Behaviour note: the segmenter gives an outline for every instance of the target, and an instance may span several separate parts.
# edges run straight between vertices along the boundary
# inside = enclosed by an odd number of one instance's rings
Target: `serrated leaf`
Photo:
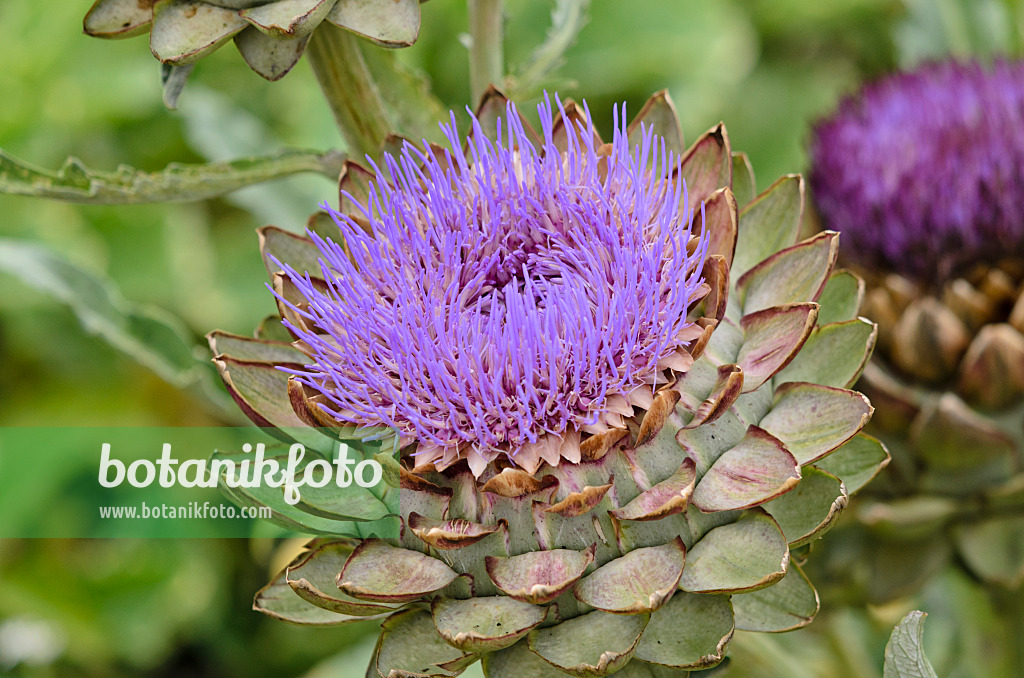
[[[134,204],[201,200],[214,197],[252,185],[310,171],[336,180],[344,157],[338,152],[317,153],[309,151],[287,150],[269,156],[244,158],[227,162],[188,165],[173,163],[158,172],[146,172],[124,165],[112,172],[88,169],[78,158],[69,157],[59,171],[54,172],[31,166],[0,151],[0,193],[29,196],[70,202],[94,204]]]
[[[938,678],[923,650],[923,621],[926,614],[919,611],[913,611],[906,616],[895,628],[885,649],[885,661],[883,678]]]
[[[151,370],[171,385],[194,393],[225,413],[230,413],[233,409],[216,384],[205,361],[196,358],[188,330],[179,319],[154,307],[148,307],[127,301],[110,279],[88,272],[39,244],[0,238],[0,271],[5,271],[71,308],[87,332],[100,336],[112,346]]]

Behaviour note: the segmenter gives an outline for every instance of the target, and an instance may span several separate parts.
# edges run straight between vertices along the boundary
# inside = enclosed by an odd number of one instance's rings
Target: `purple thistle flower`
[[[465,154],[454,121],[442,126],[451,150],[426,153],[407,143],[398,157],[385,155],[367,199],[354,216],[328,209],[339,228],[339,242],[308,233],[319,250],[325,287],[278,261],[309,307],[298,311],[312,330],[288,326],[303,342],[312,362],[302,370],[288,370],[302,383],[325,396],[324,411],[342,422],[398,428],[406,441],[417,441],[417,461],[445,467],[465,457],[476,474],[501,453],[531,472],[542,462],[579,461],[581,436],[623,426],[622,416],[650,402],[657,385],[667,381],[664,369],[686,370],[692,361],[684,347],[702,332],[686,315],[708,289],[700,275],[708,237],[692,233],[684,183],[674,170],[678,162],[649,128],[632,146],[617,112],[614,141],[597,148],[590,114],[563,152],[555,146],[552,105],[540,104],[543,144],[537,148],[512,104],[491,143],[474,117]]]
[[[864,266],[903,273],[922,281],[939,283],[976,263],[1024,253],[1024,62],[997,62],[988,69],[976,63],[943,62],[927,65],[912,72],[894,75],[865,87],[860,94],[844,101],[834,116],[818,125],[812,147],[812,188],[826,226],[843,233],[845,254]]]

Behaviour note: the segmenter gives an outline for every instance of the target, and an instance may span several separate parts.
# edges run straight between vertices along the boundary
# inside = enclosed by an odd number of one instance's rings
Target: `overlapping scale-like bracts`
[[[880,410],[871,427],[893,452],[892,467],[857,507],[860,526],[851,525],[845,547],[828,553],[837,581],[856,582],[851,593],[878,602],[914,592],[950,562],[964,563],[973,575],[990,584],[1016,589],[1024,579],[1024,409],[1024,236],[1021,151],[1021,126],[1024,62],[999,60],[988,66],[973,62],[942,61],[881,79],[841,104],[836,114],[819,125],[812,148],[815,197],[825,226],[840,230],[859,246],[843,252],[868,282],[863,312],[879,323],[878,350],[858,385]],[[882,137],[892,128],[909,131],[899,142],[915,153],[896,153]]]
[[[873,412],[867,398],[850,388],[860,375],[875,343],[875,325],[857,316],[864,286],[854,274],[834,268],[839,237],[827,232],[799,242],[805,190],[800,176],[785,176],[757,196],[746,156],[732,153],[724,126],[714,127],[685,151],[674,108],[661,92],[650,100],[630,129],[650,124],[680,155],[691,208],[702,205],[709,241],[703,275],[711,290],[690,312],[702,333],[687,346],[694,362],[685,372],[666,371],[666,382],[646,401],[623,410],[623,427],[582,436],[579,462],[542,463],[533,474],[500,457],[476,475],[463,460],[441,470],[405,455],[397,472],[401,527],[400,539],[318,539],[255,598],[255,609],[290,622],[318,625],[385,619],[368,676],[454,676],[479,659],[487,676],[598,676],[666,678],[714,666],[722,660],[735,630],[778,632],[805,626],[818,612],[818,595],[790,552],[823,535],[846,505],[849,497],[889,461],[884,446],[860,432]],[[271,321],[253,339],[211,334],[217,364],[236,400],[258,424],[274,426],[337,426],[317,408],[318,397],[274,366],[304,362]],[[260,232],[263,252],[300,270],[318,271],[316,250],[308,239],[270,228]],[[280,299],[281,312],[299,322],[302,299],[272,264],[267,264]],[[372,175],[351,163],[341,178],[346,193],[357,200]],[[306,529],[328,535],[331,513],[321,504]],[[482,120],[505,108],[500,96],[492,91],[477,114]],[[303,523],[302,512],[273,499],[285,524]],[[351,512],[334,518],[350,527]],[[314,218],[310,229],[331,228]]]
[[[96,0],[84,19],[83,25],[86,35],[111,39],[127,38],[149,33],[151,50],[154,56],[168,67],[165,73],[165,99],[172,108],[193,64],[233,40],[240,54],[252,70],[268,80],[275,81],[287,74],[300,60],[314,31],[325,21],[384,47],[397,48],[413,44],[420,33],[420,0]]]

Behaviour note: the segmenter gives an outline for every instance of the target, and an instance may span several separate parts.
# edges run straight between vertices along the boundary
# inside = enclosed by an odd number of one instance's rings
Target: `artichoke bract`
[[[232,40],[248,66],[265,79],[274,81],[283,77],[298,63],[313,33],[325,21],[385,47],[403,47],[413,44],[420,33],[420,0],[97,0],[84,18],[83,27],[86,34],[96,37],[112,39],[126,38],[149,33],[151,53],[165,65],[165,89],[170,91],[168,104],[172,107],[191,68],[196,62]]]
[[[585,105],[541,103],[539,134],[492,88],[477,109],[465,140],[452,122],[444,127],[449,147],[394,142],[395,153],[368,168],[349,162],[340,178],[341,205],[311,219],[305,237],[269,227],[261,230],[262,251],[290,343],[271,340],[273,320],[253,340],[216,333],[210,341],[229,389],[255,422],[265,426],[392,429],[399,440],[400,537],[392,539],[319,538],[255,598],[255,609],[288,622],[325,625],[384,619],[368,676],[454,676],[479,659],[488,676],[675,676],[719,664],[735,631],[784,631],[807,625],[818,611],[818,595],[790,553],[826,531],[854,493],[889,461],[884,446],[860,432],[873,412],[866,397],[850,389],[872,353],[876,326],[858,317],[863,287],[855,275],[834,269],[838,237],[828,232],[797,243],[805,203],[802,178],[786,176],[757,196],[746,156],[732,153],[725,128],[719,124],[685,148],[673,104],[664,92],[654,95],[630,125],[618,111],[610,143],[598,136]],[[304,523],[294,510],[286,524]]]
[[[1024,474],[1024,166],[1024,63],[999,61],[987,67],[974,63],[939,62],[883,79],[842,104],[835,115],[818,126],[812,149],[812,186],[823,224],[856,245],[843,252],[867,281],[865,312],[879,323],[879,350],[859,385],[881,409],[872,425],[893,452],[893,465],[856,513],[871,530],[862,536],[865,558],[837,550],[844,567],[858,561],[862,586],[876,601],[911,592],[958,553],[973,574],[989,582],[1018,587],[1024,579]]]

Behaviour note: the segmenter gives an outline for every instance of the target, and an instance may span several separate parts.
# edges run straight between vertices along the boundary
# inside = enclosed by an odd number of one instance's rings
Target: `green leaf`
[[[641,635],[649,620],[650,614],[616,615],[601,611],[593,611],[548,628],[536,629],[528,635],[529,648],[554,666],[575,676],[602,676],[614,672],[630,661]]]
[[[486,556],[485,565],[489,577],[499,590],[517,600],[537,604],[545,604],[554,600],[577,581],[594,559],[594,550],[576,551],[564,549],[553,549],[541,551],[532,551],[508,558],[495,556]]]
[[[194,0],[158,0],[153,8],[153,22],[150,34],[150,46],[153,53],[160,61],[177,65],[185,65],[194,63],[217,49],[246,27],[247,23],[233,10]]]
[[[838,233],[824,232],[799,243],[776,252],[756,265],[736,280],[736,289],[745,315],[768,308],[786,304],[817,301],[830,274],[838,251]],[[743,238],[743,219],[741,214],[738,249]]]
[[[789,382],[776,389],[774,404],[758,425],[781,440],[801,465],[814,462],[840,446],[860,431],[869,420],[872,410],[867,398],[858,392],[800,382]]]
[[[803,216],[804,200],[804,181],[799,175],[787,175],[778,180],[741,210],[739,219],[737,248],[730,274],[732,280],[737,280],[750,269],[774,253],[795,243]]]
[[[377,602],[409,602],[444,588],[453,582],[458,575],[442,561],[416,551],[394,547],[379,539],[370,539],[362,542],[350,557],[338,579],[338,587],[347,594],[360,599]]]
[[[126,300],[110,279],[88,272],[39,244],[0,238],[0,269],[18,278],[28,285],[50,295],[72,309],[87,332],[100,336],[112,346],[151,370],[170,384],[199,396],[223,413],[234,413],[234,408],[218,386],[205,358],[197,359],[189,331],[179,319],[157,308],[133,303]]]
[[[689,550],[680,586],[683,590],[702,593],[726,593],[764,588],[780,580],[785,574],[789,560],[789,549],[784,535],[774,519],[764,511],[751,511],[736,522],[714,528]]]
[[[661,90],[650,97],[636,116],[629,124],[627,134],[631,145],[639,144],[642,139],[641,133],[649,130],[665,141],[665,150],[676,158],[680,158],[685,149],[683,141],[683,136],[675,106],[667,90]]]
[[[237,34],[234,38],[235,46],[249,67],[262,77],[270,81],[277,81],[286,75],[299,62],[308,42],[308,37],[285,39],[272,36],[250,27]]]
[[[152,20],[152,8],[136,0],[97,0],[85,16],[83,27],[85,33],[95,37],[120,39],[140,35],[148,31]]]
[[[691,594],[679,590],[661,609],[654,612],[636,650],[634,658],[674,668],[706,669],[716,665],[724,658],[726,647],[734,632],[733,613],[729,596]]]
[[[320,23],[336,3],[332,0],[293,0],[289,2],[275,2],[254,6],[240,11],[239,15],[263,33],[275,39],[301,38],[310,34]]]
[[[864,297],[865,283],[859,276],[847,270],[835,270],[827,282],[818,300],[820,307],[818,321],[820,325],[824,325],[852,320],[856,318]]]
[[[780,632],[793,630],[807,625],[813,620],[820,607],[817,593],[804,573],[795,563],[791,563],[785,577],[774,585],[757,591],[733,595],[732,600],[736,629],[740,630],[762,632]]]
[[[718,458],[697,484],[692,496],[692,504],[704,512],[736,510],[756,506],[793,490],[801,480],[800,469],[794,457],[779,440],[756,426],[750,426],[741,441]]]
[[[252,157],[210,164],[171,164],[158,172],[146,172],[124,165],[112,172],[88,169],[79,159],[70,156],[56,173],[35,167],[16,159],[0,150],[0,193],[29,196],[71,202],[95,204],[132,204],[200,200],[215,197],[248,186],[300,173],[314,172],[336,180],[344,157],[339,152],[316,153],[311,151],[287,150],[263,157]]]
[[[253,362],[264,362],[272,364],[293,363],[303,363],[307,360],[306,356],[293,347],[290,343],[245,337],[216,330],[207,335],[208,342],[212,353],[216,357],[227,355],[239,360]]]
[[[782,496],[767,503],[763,506],[776,520],[789,541],[790,547],[794,548],[809,542],[829,528],[847,504],[849,497],[840,480],[836,477],[809,464],[802,469],[803,476],[795,489]]]
[[[748,393],[760,388],[764,383],[782,369],[797,355],[813,330],[817,314],[817,305],[808,302],[771,307],[743,316],[740,323],[743,334],[743,343],[736,355],[735,361],[743,371],[743,392]],[[724,323],[718,326],[723,328],[728,325]]]
[[[954,529],[954,536],[959,552],[971,570],[983,580],[996,583],[1011,589],[1020,587],[1024,580],[1024,516],[1018,515],[992,517],[979,522],[959,525]]]
[[[334,613],[351,616],[362,617],[390,614],[396,610],[395,606],[359,601],[344,594],[338,590],[336,581],[354,547],[350,541],[327,542],[300,556],[286,569],[285,578],[288,584],[299,597],[311,604]]]
[[[592,607],[609,612],[621,614],[632,614],[651,611],[661,607],[677,588],[684,566],[686,549],[680,537],[665,545],[635,549],[603,565],[575,585],[574,592],[577,599]]]
[[[747,155],[741,152],[734,152],[732,156],[733,160],[733,179],[732,190],[738,205],[742,208],[752,201],[756,194],[756,183],[753,168]]]
[[[906,616],[895,628],[885,649],[885,660],[883,678],[937,678],[937,675],[925,655],[923,649],[923,621],[926,614],[919,611],[913,611]]]
[[[348,624],[380,618],[380,617],[353,616],[337,613],[312,604],[298,596],[289,585],[286,578],[287,568],[271,582],[257,592],[254,599],[253,609],[276,619],[296,624],[320,626],[328,626]],[[293,562],[292,566],[302,562],[309,554],[302,554]]]
[[[890,459],[889,453],[883,444],[873,437],[860,433],[828,456],[816,462],[816,466],[840,478],[851,495],[861,488],[889,463]]]
[[[858,379],[873,351],[877,334],[877,325],[861,318],[843,322],[821,325],[815,328],[791,363],[777,374],[774,383],[778,385],[788,382],[811,382],[839,388],[849,388]]]
[[[255,507],[269,507],[272,511],[271,522],[291,530],[304,533],[333,536],[359,536],[361,532],[357,523],[334,520],[307,513],[298,506],[289,504],[285,501],[283,489],[263,483],[250,487],[241,486],[234,488],[227,486],[222,475],[219,488],[232,501],[240,506]],[[238,465],[249,461],[252,455],[245,453],[228,453],[221,451],[216,451],[213,458],[233,461]],[[285,451],[276,455],[268,454],[266,458],[275,460],[283,467],[287,465],[288,455]]]
[[[338,0],[326,17],[328,22],[364,37],[383,47],[402,47],[412,45],[418,37],[421,23],[421,14],[418,0]]]
[[[543,622],[547,615],[547,609],[542,607],[503,596],[477,597],[463,600],[436,597],[431,606],[434,623],[441,636],[451,645],[467,652],[493,652],[512,645]]]
[[[446,643],[438,633],[429,612],[417,608],[394,614],[384,622],[375,658],[376,671],[382,676],[409,678],[423,676],[453,676],[459,673],[440,666],[463,659],[467,654]]]

